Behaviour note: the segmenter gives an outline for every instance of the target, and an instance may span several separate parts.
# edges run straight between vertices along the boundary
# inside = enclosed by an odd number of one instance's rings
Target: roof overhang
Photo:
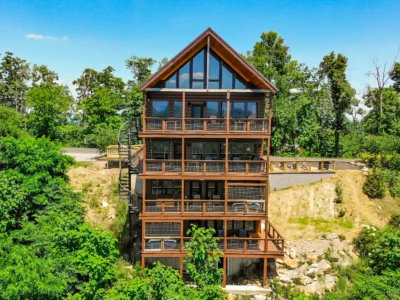
[[[209,47],[226,62],[229,64],[232,69],[248,82],[252,83],[259,90],[266,90],[272,93],[276,93],[279,90],[256,69],[249,63],[226,42],[215,32],[210,28],[209,28],[187,46],[158,71],[154,74],[140,86],[140,90],[143,91],[149,88],[153,88],[155,84],[161,80],[166,80],[182,66],[194,55],[209,43]]]

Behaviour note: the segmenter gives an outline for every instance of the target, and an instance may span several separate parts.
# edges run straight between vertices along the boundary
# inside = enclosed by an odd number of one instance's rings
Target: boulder
[[[311,256],[307,259],[310,261],[314,264],[318,262],[318,256],[314,255],[312,256]]]
[[[317,276],[319,272],[318,268],[314,268],[312,267],[306,272],[306,276],[308,276],[312,278],[316,277]]]
[[[293,248],[291,248],[289,253],[289,257],[293,259],[297,258],[296,257],[296,250]]]
[[[335,286],[338,279],[336,276],[331,275],[327,274],[324,278],[325,283],[325,287],[328,291],[332,291]]]
[[[331,264],[326,260],[324,259],[322,260],[318,263],[318,269],[324,274],[326,274],[330,272],[332,268]]]
[[[313,281],[310,277],[306,276],[302,276],[304,277],[301,277],[299,281],[301,285],[305,286],[306,285],[311,284]]]
[[[284,262],[285,266],[290,269],[295,269],[299,267],[299,261],[298,259],[286,258],[285,257]]]
[[[291,283],[292,281],[292,280],[289,276],[283,275],[285,276],[280,276],[279,279],[281,282],[287,283]]]

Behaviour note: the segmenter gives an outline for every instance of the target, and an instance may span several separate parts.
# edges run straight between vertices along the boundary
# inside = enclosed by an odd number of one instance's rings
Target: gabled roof
[[[235,71],[245,80],[253,84],[259,89],[264,89],[269,90],[273,93],[275,93],[279,90],[238,53],[213,30],[210,27],[199,36],[174,57],[158,71],[154,74],[139,87],[141,91],[152,87],[161,80],[166,80],[200,50],[207,45],[208,37],[210,38],[210,48],[226,62]]]

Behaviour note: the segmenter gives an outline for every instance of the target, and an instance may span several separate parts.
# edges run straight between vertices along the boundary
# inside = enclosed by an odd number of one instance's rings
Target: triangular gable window
[[[206,48],[203,48],[165,82],[165,87],[168,88],[197,89],[206,89],[206,76],[207,78],[206,69]],[[209,70],[208,89],[246,89],[246,82],[224,62],[217,54],[210,50],[209,63]]]

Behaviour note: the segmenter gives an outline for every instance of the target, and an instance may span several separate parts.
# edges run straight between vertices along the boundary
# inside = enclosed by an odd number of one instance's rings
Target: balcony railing
[[[252,233],[250,237],[240,237],[234,236],[226,237],[216,237],[217,243],[217,247],[225,253],[243,253],[247,252],[251,254],[255,252],[260,253],[283,255],[284,251],[284,239],[279,234],[276,238],[268,235],[256,233]],[[190,237],[167,237],[164,236],[160,237],[145,237],[144,252],[186,252],[186,243],[193,239]],[[271,226],[268,222],[268,226]]]
[[[224,133],[228,132],[241,133],[268,133],[268,125],[269,123],[267,118],[212,118],[214,117],[206,118],[177,118],[149,117],[145,117],[144,122],[143,132],[160,132],[164,133],[168,132],[191,133],[197,132],[208,133]]]
[[[226,174],[233,175],[253,175],[257,174],[262,175],[267,175],[267,163],[263,160],[228,160],[228,172],[226,172],[226,160],[184,160],[183,162],[184,170],[182,170],[182,160],[174,160],[170,159],[166,160],[158,159],[146,159],[146,173],[168,174],[169,173],[198,173],[206,175],[207,174],[215,175],[217,173],[222,175]]]
[[[333,160],[321,160],[316,159],[312,160],[295,160],[273,161],[269,163],[269,169],[270,173],[295,172],[305,173],[310,172],[332,172],[336,171],[336,162]]]
[[[182,200],[172,199],[160,199],[158,200],[144,200],[145,206],[144,214],[155,215],[161,215],[181,213],[185,214],[198,213],[206,214],[213,213],[223,214],[227,213],[230,214],[249,215],[247,214],[256,215],[258,214],[265,215],[265,200],[227,200],[225,203],[225,200],[202,200],[192,199],[183,201],[183,211],[182,208]]]

